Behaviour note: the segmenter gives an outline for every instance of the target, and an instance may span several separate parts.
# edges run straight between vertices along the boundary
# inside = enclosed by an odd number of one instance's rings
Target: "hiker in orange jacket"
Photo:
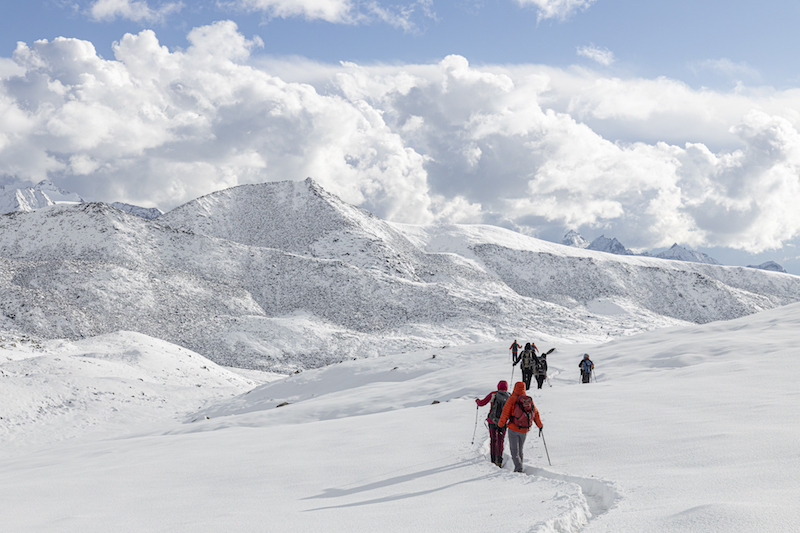
[[[523,472],[523,448],[527,433],[534,423],[541,431],[543,427],[538,410],[535,406],[531,397],[526,394],[525,383],[517,382],[510,397],[506,402],[498,424],[499,427],[507,427],[508,433],[509,448],[515,468],[514,472]],[[523,407],[527,402],[529,406],[529,411]]]

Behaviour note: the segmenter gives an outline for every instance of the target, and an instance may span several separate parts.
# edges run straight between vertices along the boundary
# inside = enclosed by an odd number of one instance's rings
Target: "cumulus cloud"
[[[538,20],[552,19],[565,20],[577,12],[586,9],[593,4],[596,0],[516,0],[521,6],[534,6],[538,11]]]
[[[0,102],[13,120],[2,121],[2,133],[7,139],[0,152],[0,164],[16,177],[36,182],[49,176],[67,189],[83,191],[96,198],[171,207],[211,191],[243,183],[311,177],[352,203],[364,205],[389,217],[410,222],[429,222],[431,218],[422,156],[407,148],[400,137],[388,129],[376,109],[346,101],[335,95],[320,95],[310,85],[290,84],[243,64],[258,42],[245,39],[229,21],[193,30],[189,35],[190,46],[184,51],[172,52],[160,45],[153,31],[123,37],[115,47],[116,61],[101,59],[89,42],[64,38],[18,46],[13,59],[25,72],[2,80]]]
[[[609,66],[616,61],[614,54],[606,48],[600,48],[593,45],[590,45],[577,48],[577,54],[580,56],[585,57],[605,66]]]
[[[116,19],[126,19],[138,22],[156,22],[163,21],[167,15],[180,11],[183,7],[183,2],[162,3],[156,8],[151,8],[147,1],[141,0],[96,0],[88,9],[91,18],[97,21],[112,21]]]
[[[188,49],[173,52],[161,45],[152,30],[125,36],[116,44],[114,61],[99,57],[90,42],[64,38],[19,45],[12,60],[0,73],[0,164],[9,178],[37,181],[48,177],[60,186],[102,200],[154,205],[166,210],[201,195],[237,184],[313,177],[327,189],[390,220],[415,223],[439,221],[499,224],[531,234],[597,229],[635,248],[653,248],[679,242],[691,246],[728,246],[755,252],[779,246],[800,235],[800,215],[795,206],[800,193],[800,120],[798,91],[760,93],[696,91],[676,81],[608,78],[584,69],[561,70],[535,66],[474,66],[459,55],[422,65],[330,65],[256,66],[251,54],[263,44],[242,35],[231,21],[191,30]],[[625,140],[601,132],[598,124],[610,124],[630,134]],[[672,137],[668,140],[639,135],[636,124],[651,135],[655,123]],[[285,67],[293,82],[277,75]],[[305,83],[302,68],[310,69]]]

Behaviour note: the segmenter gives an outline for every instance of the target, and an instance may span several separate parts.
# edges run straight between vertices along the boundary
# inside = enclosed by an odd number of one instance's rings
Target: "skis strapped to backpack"
[[[513,422],[519,429],[529,429],[533,424],[533,407],[534,409],[533,399],[527,395],[519,395],[513,410],[512,415]]]
[[[496,425],[498,424],[502,414],[502,412],[506,402],[510,395],[507,391],[497,391],[493,398],[488,416],[490,422]]]

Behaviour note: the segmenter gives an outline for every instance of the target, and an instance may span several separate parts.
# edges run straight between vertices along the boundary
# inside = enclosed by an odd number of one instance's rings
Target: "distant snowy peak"
[[[111,204],[111,206],[134,215],[149,220],[153,220],[164,214],[159,208],[146,208],[125,203],[119,202],[115,202]]]
[[[779,272],[784,273],[788,273],[782,266],[777,263],[773,261],[768,261],[759,265],[748,265],[748,268],[753,268],[763,270]]]
[[[720,264],[719,262],[706,254],[684,248],[675,243],[670,249],[655,255],[653,257],[664,259],[685,261],[692,262],[716,265]]]
[[[28,187],[21,189],[14,189],[0,193],[0,214],[5,214],[18,211],[29,212],[44,207],[54,205],[54,203],[45,192]]]
[[[36,184],[33,189],[44,193],[55,203],[65,202],[76,203],[84,203],[86,200],[76,193],[70,192],[58,187],[48,179],[45,179]]]
[[[590,250],[605,252],[620,255],[636,255],[632,251],[628,249],[615,238],[609,239],[602,235],[590,243],[586,248]]]
[[[583,249],[586,248],[590,245],[590,242],[585,239],[577,232],[573,230],[571,230],[566,233],[561,242],[564,245]]]

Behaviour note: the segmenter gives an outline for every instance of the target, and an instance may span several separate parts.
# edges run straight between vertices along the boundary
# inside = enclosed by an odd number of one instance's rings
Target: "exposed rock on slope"
[[[164,214],[159,208],[147,208],[120,202],[112,202],[111,206],[124,211],[148,220],[152,220]]]

